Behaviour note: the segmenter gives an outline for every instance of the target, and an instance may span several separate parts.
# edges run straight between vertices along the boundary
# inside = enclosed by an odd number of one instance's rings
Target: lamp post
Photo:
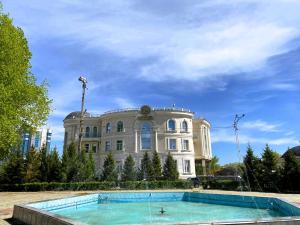
[[[80,76],[78,80],[82,83],[82,94],[81,107],[80,122],[80,126],[79,139],[78,148],[78,152],[81,153],[82,138],[83,134],[83,125],[84,109],[84,100],[86,87],[87,83],[87,79],[85,77],[81,76]]]

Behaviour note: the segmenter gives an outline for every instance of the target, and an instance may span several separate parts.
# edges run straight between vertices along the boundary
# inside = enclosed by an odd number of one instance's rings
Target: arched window
[[[188,132],[188,125],[186,121],[184,120],[182,123],[182,127],[181,127],[183,132]]]
[[[123,122],[121,121],[120,120],[117,124],[117,132],[123,132]]]
[[[97,127],[93,127],[93,137],[97,137],[98,136],[97,133],[98,135]]]
[[[175,131],[175,120],[171,119],[169,121],[168,119],[167,126],[167,130],[170,131]]]
[[[151,145],[152,133],[151,124],[146,122],[142,124],[141,129],[141,149],[146,150],[151,149]]]
[[[111,123],[107,123],[106,126],[106,133],[110,133],[111,131]]]
[[[85,137],[90,137],[90,127],[86,127],[85,132]]]

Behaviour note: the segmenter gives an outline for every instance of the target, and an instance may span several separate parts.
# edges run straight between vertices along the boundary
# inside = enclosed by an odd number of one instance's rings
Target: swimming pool
[[[82,196],[29,204],[24,207],[44,213],[46,215],[67,222],[62,224],[86,224],[90,225],[135,224],[177,224],[181,223],[188,224],[194,223],[201,224],[226,224],[236,224],[247,221],[251,224],[258,221],[272,223],[270,222],[281,221],[283,225],[286,221],[293,221],[297,224],[300,224],[300,208],[283,200],[275,198],[256,197],[237,195],[228,195],[185,192],[147,192],[125,193],[121,192],[119,193],[101,193]],[[32,224],[37,224],[37,217]],[[31,212],[31,221],[33,217]]]

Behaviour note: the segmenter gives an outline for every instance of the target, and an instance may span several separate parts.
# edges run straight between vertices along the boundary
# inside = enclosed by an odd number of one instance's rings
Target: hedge
[[[204,189],[213,189],[230,190],[234,191],[238,190],[242,190],[240,189],[243,188],[243,184],[239,181],[227,180],[212,180],[214,181],[210,181],[204,182],[202,184]]]
[[[179,180],[177,181],[138,181],[116,182],[79,182],[63,183],[53,182],[49,183],[45,182],[27,183],[19,184],[0,184],[0,191],[34,191],[69,190],[114,190],[118,189],[133,190],[137,190],[160,189],[187,189],[192,187],[191,182],[183,180]]]

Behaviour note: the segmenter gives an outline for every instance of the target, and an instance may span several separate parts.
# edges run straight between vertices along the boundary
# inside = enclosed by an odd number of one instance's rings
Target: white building
[[[169,152],[176,161],[180,178],[184,179],[195,176],[195,160],[200,161],[204,167],[207,161],[211,160],[212,156],[210,133],[210,125],[207,120],[194,118],[194,113],[189,110],[173,108],[151,108],[148,106],[143,106],[139,109],[128,109],[111,111],[95,116],[85,112],[84,119],[84,132],[82,142],[82,150],[93,154],[96,164],[97,171],[101,171],[106,155],[110,152],[112,152],[119,168],[121,169],[127,156],[131,154],[139,167],[145,151],[150,152],[156,151],[160,156],[163,164]],[[79,131],[80,112],[71,112],[64,120],[65,135],[64,140],[64,146],[66,147],[73,142],[78,145]]]

